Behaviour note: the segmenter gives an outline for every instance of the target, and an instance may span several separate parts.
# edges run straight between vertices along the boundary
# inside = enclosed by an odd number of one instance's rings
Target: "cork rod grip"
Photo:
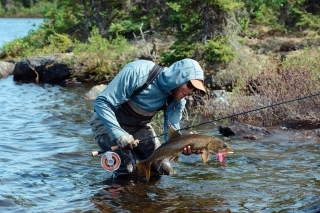
[[[98,155],[104,153],[100,151],[92,151],[92,156],[94,157]],[[112,146],[111,149],[111,151],[114,151],[120,149],[120,146],[119,146],[115,145],[117,146]],[[138,145],[139,144],[139,140],[137,139],[133,141],[136,143],[134,144]]]

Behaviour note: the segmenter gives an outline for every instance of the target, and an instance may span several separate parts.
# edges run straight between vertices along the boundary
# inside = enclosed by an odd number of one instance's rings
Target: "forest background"
[[[45,20],[38,30],[29,32],[28,36],[7,43],[0,49],[0,59],[5,60],[18,60],[22,58],[56,54],[71,54],[67,61],[70,67],[81,66],[81,71],[74,69],[73,77],[83,82],[108,83],[125,64],[138,58],[144,58],[168,66],[178,60],[189,57],[199,61],[205,72],[208,91],[221,90],[227,91],[224,101],[218,101],[210,91],[203,103],[192,110],[195,115],[212,119],[242,112],[313,94],[319,93],[320,78],[319,65],[319,56],[320,2],[315,0],[155,0],[139,0],[125,1],[93,0],[89,1],[81,0],[1,0],[0,9],[0,17],[41,17]],[[273,125],[281,123],[319,124],[320,104],[320,97],[316,95],[311,98],[272,107],[232,118],[238,121],[252,124]]]

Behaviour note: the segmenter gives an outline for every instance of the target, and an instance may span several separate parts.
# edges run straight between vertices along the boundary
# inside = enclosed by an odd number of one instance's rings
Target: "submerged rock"
[[[260,127],[249,125],[243,125],[241,126],[234,126],[230,127],[226,126],[219,126],[218,129],[219,131],[222,135],[227,137],[234,136],[240,137],[246,139],[257,140],[273,134],[264,127]]]

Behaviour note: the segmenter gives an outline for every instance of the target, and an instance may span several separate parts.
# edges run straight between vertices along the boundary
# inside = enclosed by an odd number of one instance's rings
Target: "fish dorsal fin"
[[[181,136],[181,134],[170,126],[168,130],[168,137],[169,139]]]

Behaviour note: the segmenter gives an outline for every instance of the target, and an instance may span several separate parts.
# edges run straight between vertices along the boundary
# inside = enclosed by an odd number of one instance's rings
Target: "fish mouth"
[[[220,151],[216,153],[213,154],[221,154],[219,153],[228,154],[233,154],[235,152],[233,151]]]
[[[233,151],[220,151],[218,152],[211,152],[209,153],[216,154],[222,153],[227,154],[232,154],[235,152]]]

